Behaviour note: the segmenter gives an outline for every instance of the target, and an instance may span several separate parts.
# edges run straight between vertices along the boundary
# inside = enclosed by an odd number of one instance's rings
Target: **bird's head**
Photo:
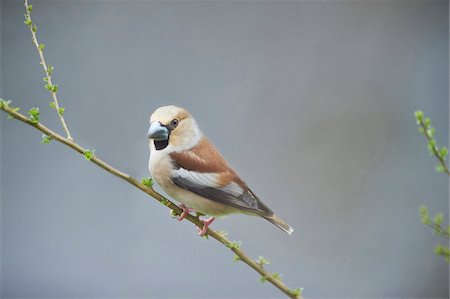
[[[186,150],[191,148],[196,145],[201,138],[202,134],[195,120],[189,112],[185,109],[170,105],[172,106],[164,106],[160,107],[153,112],[150,118],[150,127],[147,134],[148,137],[155,150],[163,150],[169,146],[174,151]]]

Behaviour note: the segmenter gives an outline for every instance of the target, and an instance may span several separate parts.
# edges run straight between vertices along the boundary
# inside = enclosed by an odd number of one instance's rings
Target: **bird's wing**
[[[196,194],[214,201],[237,208],[263,215],[272,215],[273,213],[248,187],[236,173],[228,164],[217,150],[206,138],[203,138],[198,145],[190,150],[181,152],[175,152],[170,154],[175,166],[176,166],[171,178],[173,183]]]

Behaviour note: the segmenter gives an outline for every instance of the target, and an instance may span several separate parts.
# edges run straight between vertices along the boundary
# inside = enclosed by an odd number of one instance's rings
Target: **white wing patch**
[[[189,181],[194,185],[196,185],[200,187],[208,187],[217,188],[218,186],[218,174],[214,173],[201,173],[193,171],[189,171],[185,169],[181,168],[180,168],[174,171],[174,177],[179,177],[185,179]]]
[[[239,197],[244,191],[240,186],[234,182],[224,186],[220,186],[219,182],[219,178],[220,174],[214,173],[202,173],[194,171],[190,171],[182,168],[179,168],[173,172],[173,176],[176,177],[182,178],[188,181],[191,185],[196,186],[200,188],[213,188],[219,190],[228,194],[234,197]]]
[[[235,197],[239,197],[243,192],[244,191],[239,185],[234,182],[231,182],[231,183],[225,186],[219,188],[220,190],[229,194],[230,194]]]

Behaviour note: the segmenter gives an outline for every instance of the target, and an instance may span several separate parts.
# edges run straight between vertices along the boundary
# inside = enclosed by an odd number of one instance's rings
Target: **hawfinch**
[[[293,228],[279,218],[251,191],[247,185],[231,167],[217,150],[202,133],[193,117],[187,110],[174,106],[163,106],[154,111],[150,119],[150,125],[148,133],[150,151],[149,170],[154,180],[172,197],[181,203],[182,213],[177,219],[181,220],[192,210],[201,214],[214,216],[206,220],[201,220],[204,225],[198,230],[201,236],[205,235],[208,227],[213,221],[215,216],[221,216],[233,213],[240,213],[262,217],[289,234],[293,233]]]

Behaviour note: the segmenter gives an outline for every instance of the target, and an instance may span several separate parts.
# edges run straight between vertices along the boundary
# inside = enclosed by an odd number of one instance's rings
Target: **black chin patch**
[[[167,140],[154,140],[155,149],[157,150],[161,150],[167,147],[169,142],[168,138]]]

